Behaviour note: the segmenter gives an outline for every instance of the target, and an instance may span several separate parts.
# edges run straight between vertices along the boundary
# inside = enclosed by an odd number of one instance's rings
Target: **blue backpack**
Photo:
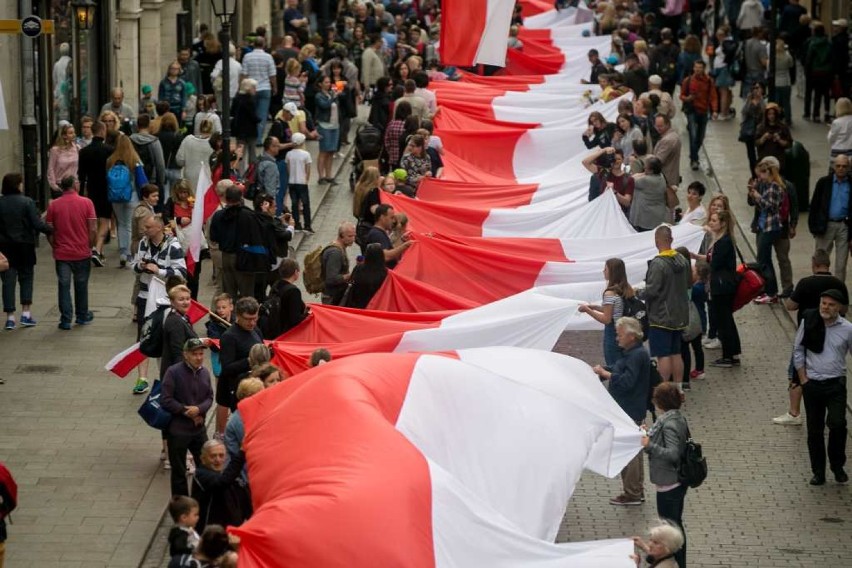
[[[110,203],[127,203],[131,201],[133,189],[131,178],[131,173],[129,167],[121,161],[117,161],[109,170],[107,174],[107,183],[108,189],[107,198]]]

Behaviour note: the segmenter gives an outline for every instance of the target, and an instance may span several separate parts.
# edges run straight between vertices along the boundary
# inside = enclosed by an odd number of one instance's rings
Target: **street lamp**
[[[220,41],[222,48],[222,169],[221,179],[228,179],[230,175],[231,160],[230,153],[230,45],[230,36],[231,20],[236,10],[237,0],[211,0],[212,10],[219,19],[221,24]]]
[[[87,31],[92,28],[95,22],[95,16],[96,4],[91,0],[75,0],[71,2],[71,6],[74,12],[74,30],[73,39],[74,45],[73,68],[73,90],[71,110],[71,117],[72,123],[76,125],[80,116],[81,104],[80,100],[81,86],[81,55],[80,42],[81,44],[80,31],[83,30]]]

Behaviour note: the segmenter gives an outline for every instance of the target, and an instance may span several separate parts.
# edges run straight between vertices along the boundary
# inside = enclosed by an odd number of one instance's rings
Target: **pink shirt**
[[[46,222],[54,227],[53,242],[53,255],[55,260],[62,261],[78,261],[91,258],[91,253],[89,234],[89,220],[96,220],[96,215],[92,200],[81,196],[74,190],[69,190],[49,204],[46,215]]]
[[[70,147],[65,149],[55,146],[50,148],[47,175],[48,183],[53,190],[60,191],[59,183],[65,176],[72,176],[77,177],[78,169],[78,161],[79,151],[75,144]]]

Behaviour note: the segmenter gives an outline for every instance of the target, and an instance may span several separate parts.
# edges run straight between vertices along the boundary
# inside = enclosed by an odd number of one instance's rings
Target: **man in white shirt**
[[[264,51],[265,39],[259,36],[254,39],[254,49],[243,57],[241,80],[245,78],[251,78],[257,81],[256,102],[256,115],[259,120],[257,127],[257,136],[256,140],[260,143],[263,139],[263,134],[265,130],[271,99],[277,92],[276,77],[276,68],[272,56]]]
[[[230,43],[229,48],[229,90],[232,101],[237,94],[239,85],[242,74],[242,65],[235,59],[236,49],[233,43]],[[223,79],[216,80],[223,73],[222,59],[218,59],[210,75],[216,96],[217,108],[221,109],[222,101],[222,93],[224,89]]]
[[[417,87],[415,90],[415,94],[425,100],[430,116],[434,115],[437,111],[437,100],[435,94],[427,88],[429,83],[429,77],[427,73],[423,71],[419,71],[413,75],[413,79]]]
[[[298,132],[292,135],[291,141],[295,147],[288,152],[285,158],[289,177],[288,187],[291,199],[293,219],[295,223],[295,230],[304,230],[300,221],[300,202],[301,204],[301,211],[304,215],[304,228],[306,232],[312,233],[309,188],[310,175],[312,160],[309,152],[304,150],[305,136]]]

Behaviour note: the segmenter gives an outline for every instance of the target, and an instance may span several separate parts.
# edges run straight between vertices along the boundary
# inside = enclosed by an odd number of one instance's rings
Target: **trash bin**
[[[793,182],[797,190],[798,203],[800,212],[808,211],[809,207],[810,179],[810,168],[809,153],[803,145],[799,141],[794,141],[791,147],[786,151],[784,172],[781,174],[786,178]]]

